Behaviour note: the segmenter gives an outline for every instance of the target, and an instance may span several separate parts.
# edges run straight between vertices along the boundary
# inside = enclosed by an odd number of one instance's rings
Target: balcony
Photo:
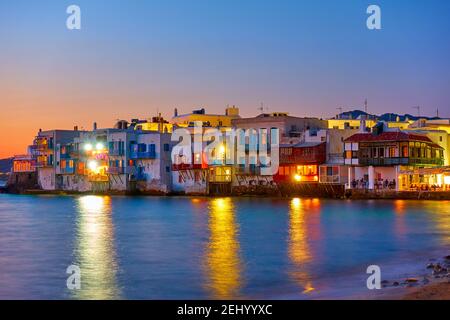
[[[112,156],[123,156],[125,155],[125,151],[121,149],[109,149],[109,155]]]
[[[203,169],[207,169],[201,164],[187,164],[181,163],[183,164],[173,164],[172,166],[172,170],[175,171],[186,170]]]
[[[237,175],[260,175],[261,173],[261,167],[254,165],[249,165],[247,166],[240,166],[236,167],[235,171]]]
[[[411,165],[415,166],[424,165],[432,165],[441,166],[445,163],[443,159],[429,158],[416,158],[398,157],[393,158],[359,158],[359,164],[363,166],[382,166],[405,165]]]
[[[38,168],[46,168],[53,167],[53,163],[49,158],[48,160],[46,159],[40,160],[38,159],[35,164],[35,167]]]
[[[109,167],[108,169],[108,173],[111,174],[125,174],[125,167]]]
[[[134,160],[139,159],[156,159],[156,153],[155,151],[139,152],[135,152],[131,151],[130,156],[130,158]]]
[[[60,174],[74,174],[75,172],[75,168],[73,167],[69,168],[71,167],[66,167],[64,168],[60,168]]]

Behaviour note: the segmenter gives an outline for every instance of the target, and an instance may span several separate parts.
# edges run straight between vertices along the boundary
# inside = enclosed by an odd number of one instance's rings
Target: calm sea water
[[[373,264],[380,265],[384,279],[407,275],[423,268],[429,258],[439,257],[450,252],[450,201],[341,201],[310,199],[194,198],[81,196],[73,197],[0,195],[0,299],[106,299],[110,298],[129,299],[266,298],[341,298],[372,294],[366,288],[366,267]],[[68,290],[66,284],[68,265],[78,265],[81,269],[81,290]]]

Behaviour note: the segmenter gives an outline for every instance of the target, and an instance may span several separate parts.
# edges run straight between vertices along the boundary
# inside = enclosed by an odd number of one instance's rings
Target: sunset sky
[[[71,129],[75,125],[89,130],[95,120],[101,128],[113,125],[116,119],[147,118],[161,112],[169,118],[176,106],[182,113],[203,106],[211,113],[222,113],[228,103],[240,106],[242,116],[253,116],[262,101],[272,111],[286,111],[293,115],[329,118],[335,115],[339,106],[347,110],[362,106],[365,98],[369,100],[369,112],[380,114],[386,112],[415,113],[413,106],[421,105],[422,114],[435,115],[438,107],[441,116],[450,118],[450,0],[370,0],[303,0],[162,0],[158,1],[116,0],[27,1],[7,0],[0,2],[0,158],[24,152],[39,129]],[[371,31],[366,28],[366,10],[369,4],[378,4],[382,11],[382,31]],[[82,13],[82,30],[69,31],[66,27],[66,8],[71,4],[80,5]]]

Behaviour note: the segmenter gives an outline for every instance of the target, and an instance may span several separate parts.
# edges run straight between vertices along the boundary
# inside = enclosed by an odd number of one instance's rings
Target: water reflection
[[[75,253],[76,261],[73,263],[80,266],[81,270],[81,290],[73,290],[74,298],[81,299],[115,299],[120,297],[116,276],[117,270],[117,264],[115,254],[113,224],[111,214],[111,198],[107,196],[86,196],[78,198],[77,209],[77,233]]]
[[[206,286],[213,299],[229,299],[238,297],[242,279],[241,278],[242,271],[240,258],[239,254],[240,248],[238,237],[239,230],[235,218],[235,212],[232,200],[229,197],[210,200],[209,213],[209,227],[210,235],[206,255],[206,271],[207,279]]]
[[[423,207],[430,215],[435,227],[434,227],[440,236],[441,243],[446,246],[450,246],[450,201],[443,200],[439,201],[430,201],[424,202]]]
[[[405,216],[407,212],[407,202],[404,200],[396,200],[393,202],[395,215],[394,226],[395,236],[401,239],[405,239],[408,232],[406,223],[405,219],[406,220]]]
[[[319,204],[319,200],[306,200],[295,198],[290,201],[289,220],[288,254],[293,266],[292,270],[289,273],[290,277],[301,287],[304,293],[308,293],[315,290],[310,276],[306,270],[306,267],[313,259],[308,241],[307,227],[306,214],[314,214],[314,211],[318,209]]]

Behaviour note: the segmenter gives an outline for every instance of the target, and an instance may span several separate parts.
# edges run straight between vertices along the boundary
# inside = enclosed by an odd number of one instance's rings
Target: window
[[[385,153],[384,155],[385,150],[382,146],[378,151],[379,155],[380,158],[384,158],[384,157]]]
[[[377,158],[378,157],[377,148],[372,148],[372,156],[371,154],[372,158]]]
[[[166,152],[170,151],[170,147],[169,144],[164,144],[164,146],[163,147],[165,152]]]
[[[441,135],[439,138],[440,143],[441,142],[443,141],[443,137]]]
[[[146,152],[147,150],[146,151],[147,147],[146,144],[142,143],[140,144],[138,144],[138,152]]]
[[[396,148],[394,147],[389,147],[389,157],[391,158],[395,158],[396,156]]]
[[[285,167],[285,175],[289,175],[290,174],[289,171],[289,167]]]
[[[351,159],[352,157],[353,152],[351,151],[346,151],[345,154],[345,158],[347,159]]]
[[[167,166],[166,166],[165,170],[166,168],[166,173],[170,173],[170,168],[171,167]]]
[[[402,146],[402,157],[406,158],[410,155],[408,153],[409,149],[408,146]]]

